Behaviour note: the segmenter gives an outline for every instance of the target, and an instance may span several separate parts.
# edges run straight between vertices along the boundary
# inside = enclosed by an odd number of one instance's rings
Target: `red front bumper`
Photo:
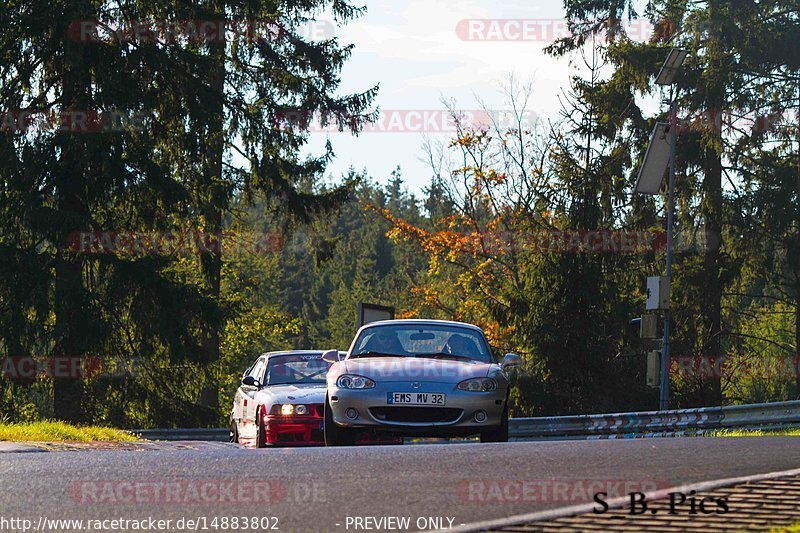
[[[311,416],[294,416],[268,415],[265,420],[266,445],[271,446],[324,446],[324,440],[323,417]],[[374,433],[366,430],[363,434],[357,436],[357,443],[362,444],[402,444],[402,436],[388,434],[384,435]]]
[[[315,416],[294,416],[268,415],[265,420],[266,438],[266,445],[296,445],[303,446],[324,445],[323,418]]]

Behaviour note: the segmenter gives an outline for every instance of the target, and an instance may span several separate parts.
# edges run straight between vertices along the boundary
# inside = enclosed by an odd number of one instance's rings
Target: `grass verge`
[[[26,423],[9,423],[0,421],[0,441],[51,441],[68,442],[117,441],[138,441],[136,437],[124,431],[112,428],[95,426],[78,426],[58,421],[42,421]]]

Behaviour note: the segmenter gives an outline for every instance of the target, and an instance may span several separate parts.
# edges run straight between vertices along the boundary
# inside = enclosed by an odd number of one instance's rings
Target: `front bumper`
[[[329,385],[329,394],[334,422],[341,426],[353,428],[369,428],[413,435],[426,436],[449,435],[468,435],[499,426],[505,405],[507,389],[501,386],[494,392],[469,392],[458,389],[457,383],[421,382],[414,389],[408,381],[397,382],[378,382],[373,389],[343,389]],[[428,393],[442,393],[446,395],[444,406],[425,406],[393,405],[388,403],[388,394],[397,392]],[[474,417],[479,410],[485,412],[485,419],[479,422]],[[347,417],[347,409],[354,409],[358,412],[355,418]]]
[[[268,415],[265,420],[266,446],[324,446],[324,433],[323,428],[324,421],[323,417],[305,416],[294,416],[290,417],[284,416]],[[400,444],[403,440],[395,436],[375,435],[370,432],[365,432],[357,437],[358,444]]]
[[[266,415],[265,420],[266,445],[290,446],[295,445],[299,446],[324,445],[323,418],[315,416],[296,416]]]

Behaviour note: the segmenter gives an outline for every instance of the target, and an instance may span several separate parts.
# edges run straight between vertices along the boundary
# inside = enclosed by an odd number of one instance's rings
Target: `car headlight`
[[[367,389],[375,387],[375,382],[368,378],[358,375],[344,374],[337,379],[337,387],[344,389]]]
[[[497,389],[497,382],[491,378],[473,378],[462,381],[458,385],[458,389],[473,392],[489,392]]]
[[[305,405],[289,404],[274,404],[270,412],[271,415],[277,415],[279,414],[284,416],[299,415],[307,415],[309,412],[309,406]]]

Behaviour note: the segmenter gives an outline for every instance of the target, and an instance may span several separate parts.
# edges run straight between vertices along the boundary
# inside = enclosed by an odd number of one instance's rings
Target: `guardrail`
[[[189,429],[160,429],[134,430],[130,432],[149,440],[180,441],[211,441],[224,442],[228,441],[229,435],[229,429],[225,428],[193,428]]]
[[[510,419],[510,437],[533,439],[571,438],[631,438],[649,436],[666,436],[705,433],[727,429],[777,429],[800,425],[800,401],[782,402],[675,410],[528,418]]]
[[[591,439],[653,437],[699,434],[728,429],[778,429],[800,425],[800,401],[781,402],[675,410],[526,418],[509,419],[509,437],[515,439],[547,440],[552,439]],[[208,428],[204,429],[157,429],[132,431],[144,438],[152,440],[184,440],[227,441],[229,432],[228,428]]]

